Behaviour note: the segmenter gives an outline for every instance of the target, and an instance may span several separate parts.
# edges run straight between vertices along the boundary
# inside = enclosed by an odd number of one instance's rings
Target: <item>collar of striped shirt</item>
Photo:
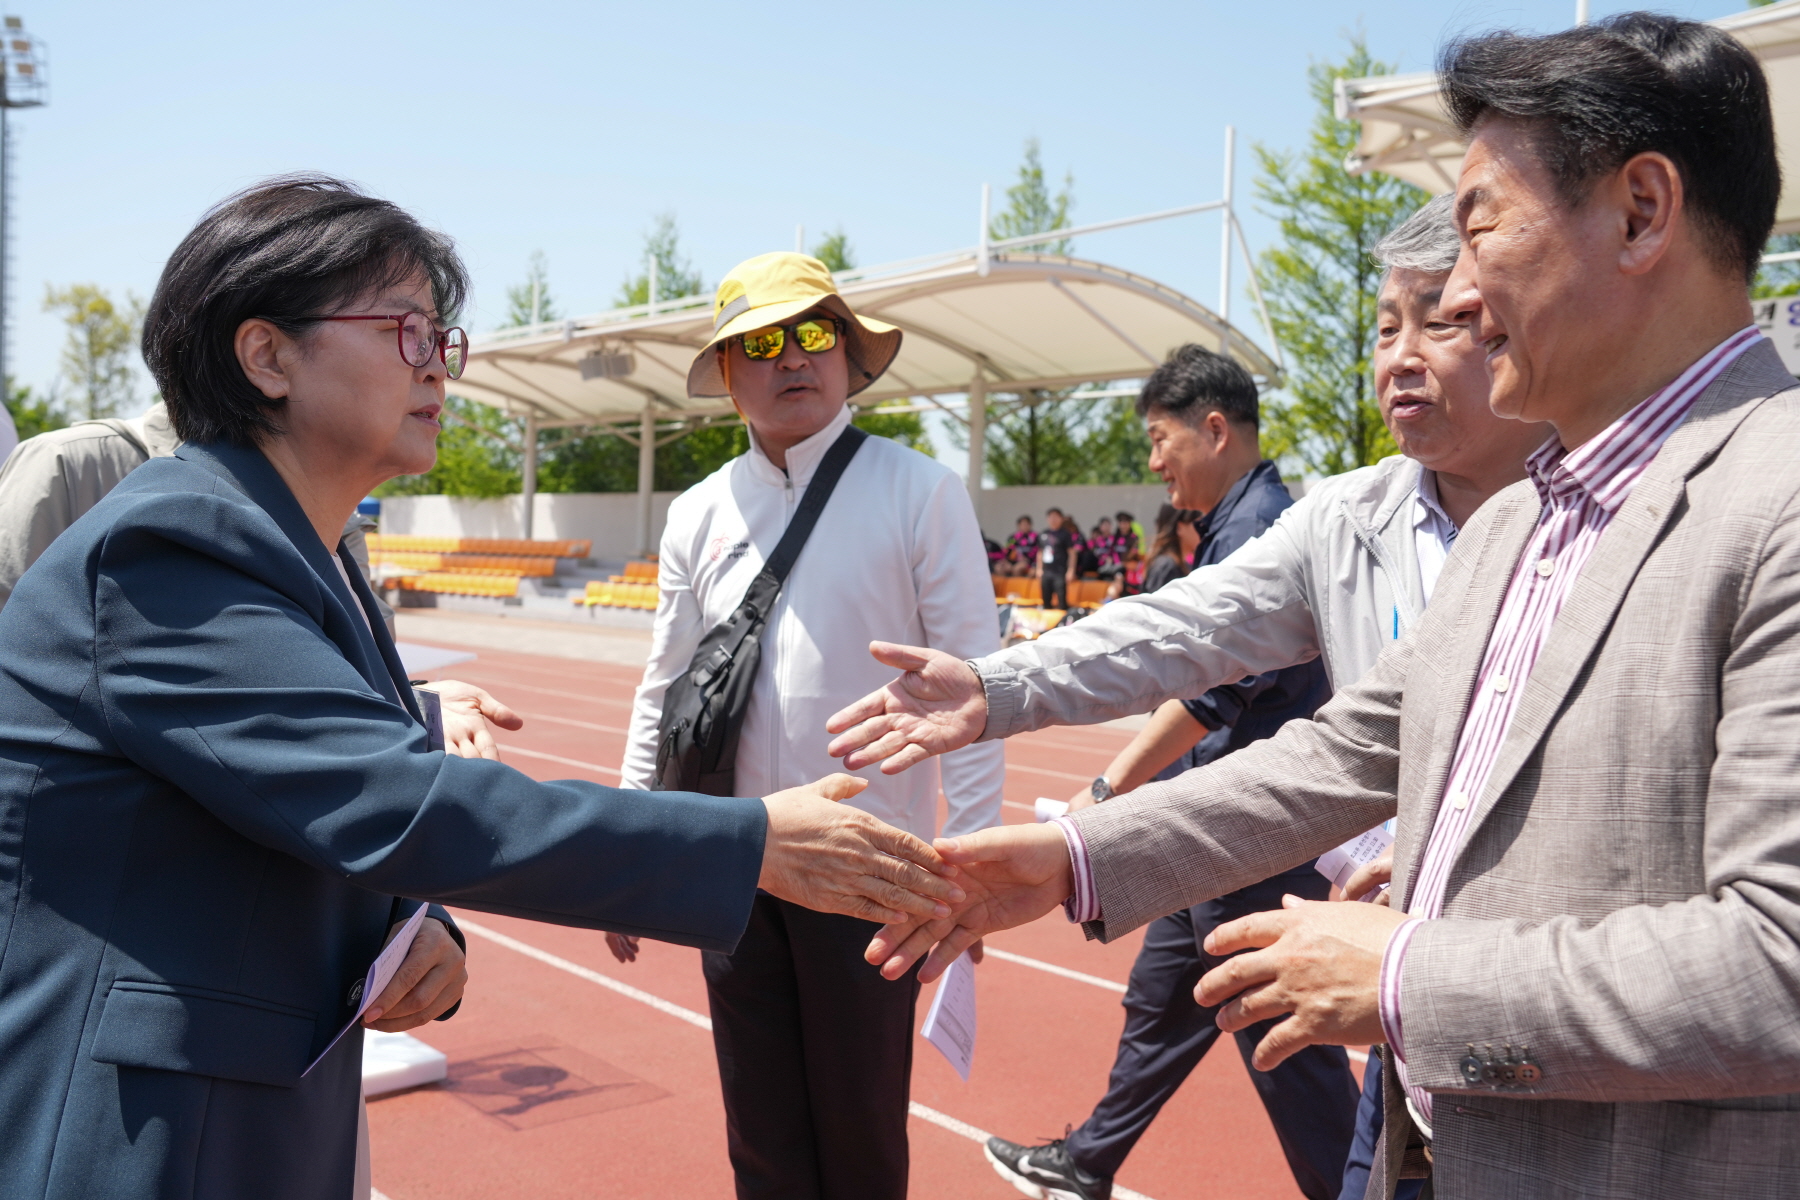
[[[1676,379],[1640,403],[1590,440],[1572,451],[1564,449],[1559,439],[1552,438],[1527,458],[1527,472],[1546,507],[1572,502],[1581,492],[1610,515],[1617,512],[1662,445],[1685,417],[1701,393],[1762,334],[1752,324],[1723,341],[1680,374]]]

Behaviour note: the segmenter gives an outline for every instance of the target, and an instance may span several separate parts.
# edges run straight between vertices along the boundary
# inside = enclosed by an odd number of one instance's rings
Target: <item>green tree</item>
[[[705,290],[701,276],[680,253],[678,228],[675,215],[671,212],[658,215],[644,238],[644,270],[636,276],[629,276],[622,285],[618,300],[620,308],[647,304],[650,300],[650,263],[656,266],[657,300],[661,302],[700,294]]]
[[[557,320],[561,315],[551,298],[548,287],[546,258],[542,251],[535,251],[530,257],[526,281],[507,289],[507,319],[503,322],[503,327],[516,327]]]
[[[443,427],[437,441],[437,460],[431,472],[392,479],[375,489],[375,496],[444,495],[489,498],[520,493],[522,484],[519,446],[524,424],[490,406],[450,394],[441,418]]]
[[[12,377],[8,376],[5,381],[5,404],[21,441],[48,431],[65,427],[67,422],[48,398],[34,398],[32,390],[29,386],[16,384]]]
[[[1293,456],[1310,469],[1326,476],[1366,465],[1396,451],[1380,415],[1369,369],[1381,272],[1369,255],[1376,242],[1428,198],[1421,189],[1381,173],[1350,175],[1343,166],[1359,135],[1357,122],[1336,118],[1333,107],[1335,80],[1391,73],[1392,67],[1373,59],[1359,34],[1342,62],[1313,65],[1308,76],[1316,113],[1306,151],[1297,155],[1255,146],[1259,169],[1255,192],[1263,212],[1279,221],[1280,243],[1259,255],[1259,271],[1275,334],[1288,355],[1286,394],[1264,405],[1264,450],[1272,457]]]
[[[131,401],[135,375],[132,362],[144,313],[143,303],[129,292],[124,306],[117,305],[105,291],[95,284],[75,284],[63,289],[47,288],[43,310],[62,313],[68,332],[61,360],[61,377],[72,388],[71,409],[83,419],[113,417]]]
[[[813,247],[812,256],[820,260],[833,273],[843,272],[853,269],[857,265],[854,259],[854,251],[842,227],[824,237]]]
[[[1074,205],[1072,172],[1066,173],[1061,191],[1052,195],[1045,179],[1038,138],[1033,137],[1026,140],[1017,182],[1007,190],[1008,206],[990,222],[990,237],[997,240],[1030,235],[1068,227],[1070,212]],[[1022,251],[1065,255],[1071,252],[1072,244],[1068,239],[1054,239],[1018,247]]]

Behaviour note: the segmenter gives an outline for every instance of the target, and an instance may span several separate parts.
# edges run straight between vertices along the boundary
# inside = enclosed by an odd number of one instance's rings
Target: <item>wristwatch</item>
[[[1113,797],[1116,793],[1106,776],[1102,774],[1094,779],[1090,786],[1090,795],[1096,803],[1103,802]]]

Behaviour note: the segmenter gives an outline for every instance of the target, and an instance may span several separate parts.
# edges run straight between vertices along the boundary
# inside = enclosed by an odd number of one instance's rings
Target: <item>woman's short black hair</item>
[[[260,438],[281,432],[283,400],[266,398],[245,376],[235,352],[235,334],[245,320],[262,317],[297,339],[315,327],[315,318],[341,311],[368,293],[423,277],[429,281],[439,320],[447,324],[462,307],[469,288],[467,273],[449,238],[428,229],[395,204],[367,195],[345,181],[315,173],[273,177],[230,197],[206,213],[168,259],[145,318],[141,349],[180,439],[254,446]]]
[[[1153,409],[1162,410],[1198,428],[1208,411],[1219,411],[1230,421],[1253,428],[1259,427],[1259,405],[1256,384],[1246,369],[1234,360],[1190,343],[1175,348],[1147,379],[1135,403],[1135,413],[1142,419]]]
[[[1642,152],[1660,152],[1672,160],[1682,177],[1688,209],[1720,264],[1753,278],[1775,218],[1781,183],[1767,82],[1757,59],[1741,42],[1711,25],[1635,11],[1542,37],[1502,31],[1450,43],[1440,58],[1447,111],[1465,137],[1488,115],[1516,118],[1536,125],[1535,147],[1566,205],[1583,203],[1594,181]]]

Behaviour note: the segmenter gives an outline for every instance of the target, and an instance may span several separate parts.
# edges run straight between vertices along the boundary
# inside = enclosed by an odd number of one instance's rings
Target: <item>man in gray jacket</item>
[[[1376,247],[1376,257],[1388,270],[1382,286],[1373,363],[1381,412],[1404,455],[1324,481],[1280,517],[1270,530],[1218,565],[1206,567],[1149,595],[1114,602],[1075,625],[971,662],[969,699],[985,694],[987,738],[1043,727],[1098,720],[1284,666],[1321,657],[1335,687],[1355,681],[1422,612],[1459,528],[1495,491],[1524,477],[1524,459],[1549,432],[1542,425],[1497,419],[1488,408],[1485,354],[1469,337],[1470,313],[1443,310],[1443,288],[1460,249],[1447,195],[1429,203]],[[1162,706],[1148,728],[1100,776],[1117,795],[1136,788],[1178,759],[1204,731],[1176,700]],[[988,1151],[1011,1166],[1010,1174],[1081,1200],[1102,1194],[1097,1181],[1056,1142],[1029,1151],[994,1138]],[[1360,1200],[1380,1119],[1380,1067],[1372,1057],[1342,1200]],[[923,681],[903,656],[919,652],[895,648],[877,657],[909,670],[900,687]],[[1206,643],[1227,656],[1197,652]]]

